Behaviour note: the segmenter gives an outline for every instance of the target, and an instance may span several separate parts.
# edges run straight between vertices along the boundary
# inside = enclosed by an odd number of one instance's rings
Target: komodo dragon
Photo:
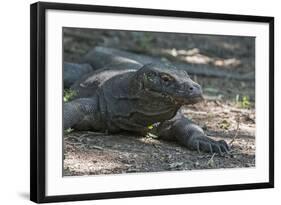
[[[115,133],[123,131],[127,131],[142,134],[152,132],[160,138],[171,140],[175,139],[188,148],[194,150],[221,154],[225,152],[229,152],[229,148],[226,142],[222,140],[216,141],[206,136],[201,128],[185,117],[181,112],[182,105],[194,104],[202,100],[202,91],[200,85],[192,81],[186,71],[178,69],[172,66],[159,62],[155,62],[142,64],[140,59],[116,58],[116,55],[102,53],[103,59],[95,58],[100,54],[98,50],[93,50],[84,59],[83,63],[88,63],[93,67],[94,71],[80,79],[70,87],[76,94],[75,99],[64,104],[64,129],[72,128],[76,130],[89,130]],[[99,63],[95,64],[91,59],[96,59]],[[104,61],[103,66],[99,61]],[[97,65],[103,68],[99,70]],[[92,54],[93,58],[89,58]]]

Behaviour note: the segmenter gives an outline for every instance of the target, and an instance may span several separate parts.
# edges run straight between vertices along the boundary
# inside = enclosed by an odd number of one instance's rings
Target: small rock
[[[179,167],[183,165],[183,162],[177,162],[169,164],[170,169],[171,168],[175,168]]]
[[[194,164],[194,167],[199,167],[200,164],[197,160]]]
[[[252,167],[252,164],[248,163],[247,164],[246,162],[245,167]]]

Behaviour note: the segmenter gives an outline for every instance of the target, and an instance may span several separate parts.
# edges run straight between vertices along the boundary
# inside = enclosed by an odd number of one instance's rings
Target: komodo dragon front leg
[[[207,152],[214,153],[219,153],[221,156],[223,152],[229,153],[229,148],[226,142],[223,140],[216,141],[206,136],[203,130],[199,126],[195,124],[190,120],[185,117],[179,112],[175,117],[170,120],[165,121],[161,123],[154,129],[154,133],[163,139],[171,140],[175,139],[188,148],[194,150]]]
[[[77,130],[97,130],[101,129],[102,126],[98,109],[98,103],[96,97],[91,97],[93,98],[81,98],[68,102],[64,104],[64,113],[63,111],[64,118],[63,116],[64,121],[63,126],[64,124],[64,130],[68,129],[69,128],[73,128]]]

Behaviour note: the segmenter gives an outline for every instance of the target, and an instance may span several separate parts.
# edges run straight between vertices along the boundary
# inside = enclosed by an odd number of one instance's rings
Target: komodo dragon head
[[[142,90],[151,96],[156,97],[163,100],[168,99],[174,103],[180,105],[197,103],[203,99],[201,86],[190,79],[190,78],[186,71],[174,68],[176,67],[151,64],[147,64],[137,71],[136,74],[138,84],[138,88]]]

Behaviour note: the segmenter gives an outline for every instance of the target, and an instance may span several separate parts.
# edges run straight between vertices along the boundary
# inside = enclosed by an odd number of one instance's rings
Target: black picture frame
[[[115,7],[91,5],[56,3],[39,2],[31,5],[30,10],[30,92],[30,147],[30,199],[36,203],[87,200],[132,197],[191,193],[252,189],[269,188],[274,188],[274,18],[262,16],[235,15],[212,13],[193,12],[181,11],[163,10],[136,8]],[[261,22],[269,24],[269,79],[269,164],[269,182],[232,185],[210,186],[186,188],[178,188],[151,190],[132,191],[101,193],[78,194],[70,195],[47,196],[45,191],[46,181],[46,168],[45,161],[46,155],[45,151],[46,139],[45,132],[46,101],[45,92],[46,87],[45,76],[45,63],[46,11],[47,9],[60,10],[111,13],[138,15],[145,15],[165,17],[179,17],[184,18],[207,19],[255,22]]]

